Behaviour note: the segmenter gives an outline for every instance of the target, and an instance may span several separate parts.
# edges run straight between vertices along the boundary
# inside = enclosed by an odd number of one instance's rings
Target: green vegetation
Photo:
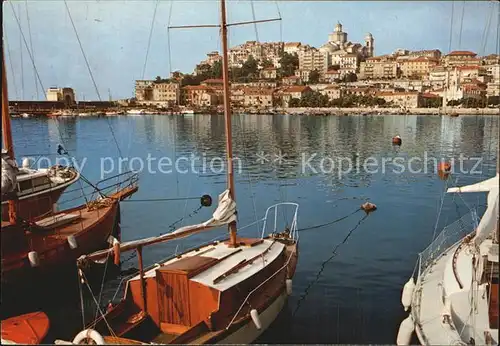
[[[340,79],[335,79],[335,82],[339,83],[346,82],[356,82],[357,80],[357,75],[354,73],[351,72],[345,75]]]
[[[465,108],[483,108],[487,106],[487,104],[490,104],[489,101],[491,97],[487,99],[489,100],[484,99],[468,98],[463,98],[459,100],[452,100],[447,103],[448,106],[459,106],[459,105]]]
[[[421,107],[426,108],[438,108],[442,106],[443,101],[442,97],[436,97],[434,98],[423,98],[423,101]]]
[[[319,80],[320,76],[319,72],[315,69],[316,70],[311,71],[309,75],[309,79],[308,84],[315,84],[319,83]]]
[[[298,55],[296,54],[289,54],[285,52],[284,52],[279,62],[281,66],[278,71],[278,74],[281,78],[290,76],[294,75],[296,68],[297,70],[299,66],[299,62]]]

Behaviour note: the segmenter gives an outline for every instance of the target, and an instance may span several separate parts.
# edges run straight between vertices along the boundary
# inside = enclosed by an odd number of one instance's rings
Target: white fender
[[[80,344],[83,340],[87,339],[91,339],[92,340],[98,345],[105,345],[105,341],[103,337],[95,330],[91,329],[87,329],[82,331],[73,339],[72,343],[75,344]]]
[[[256,309],[252,309],[250,312],[251,317],[257,329],[260,330],[262,326],[261,323],[259,315],[257,310]]]
[[[75,235],[71,235],[67,237],[67,240],[71,249],[76,249],[78,246],[76,239],[74,236]]]
[[[451,320],[451,303],[450,299],[446,298],[445,297],[443,309],[442,310],[441,315],[443,318],[443,323]]]
[[[38,267],[40,263],[39,261],[39,257],[37,252],[36,251],[32,251],[28,253],[28,259],[30,263],[31,267]]]
[[[414,323],[411,313],[406,319],[401,322],[397,337],[397,345],[409,345],[410,343],[411,337],[414,330]]]
[[[401,301],[405,311],[407,311],[411,305],[412,300],[413,292],[415,288],[415,283],[413,279],[413,277],[412,276],[404,286],[402,293]]]
[[[26,158],[23,158],[22,163],[22,167],[27,169],[30,168],[31,164],[30,159],[28,157],[24,157]]]
[[[286,282],[286,290],[288,295],[291,295],[292,293],[292,279],[287,279]]]

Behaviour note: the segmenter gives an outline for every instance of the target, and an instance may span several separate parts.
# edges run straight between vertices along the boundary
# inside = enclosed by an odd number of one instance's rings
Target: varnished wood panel
[[[217,311],[218,307],[219,291],[194,281],[190,281],[189,284],[190,317],[190,322],[192,326],[197,324],[202,321],[209,321],[210,314]]]
[[[159,306],[160,322],[190,326],[190,320],[189,293],[188,280],[186,274],[181,274],[167,271],[163,273],[162,269],[157,269],[156,274],[158,285],[158,300]]]
[[[490,328],[494,329],[498,329],[499,327],[499,286],[498,282],[496,283],[492,283],[490,287],[489,310],[489,318]]]

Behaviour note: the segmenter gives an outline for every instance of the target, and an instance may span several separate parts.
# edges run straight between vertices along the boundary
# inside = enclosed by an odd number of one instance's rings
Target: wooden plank
[[[160,322],[189,326],[190,324],[189,296],[188,279],[186,275],[167,271],[167,272],[158,269],[156,272],[156,276],[158,287],[158,297]]]
[[[160,322],[160,328],[163,333],[179,335],[186,332],[189,328],[189,327],[184,325],[172,324],[164,322]]]
[[[49,229],[59,227],[71,223],[81,218],[79,214],[60,213],[62,214],[58,214],[44,218],[35,222],[36,225],[40,227]]]
[[[489,320],[490,328],[494,329],[498,329],[499,327],[499,286],[498,282],[496,283],[491,283],[491,287],[489,290]]]
[[[193,281],[189,281],[189,290],[190,312],[190,322],[193,326],[203,321],[209,321],[210,314],[218,310],[220,292],[210,287],[208,287],[200,283]]]

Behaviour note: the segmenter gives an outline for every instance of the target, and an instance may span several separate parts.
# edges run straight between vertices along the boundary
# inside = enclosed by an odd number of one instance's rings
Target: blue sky
[[[258,28],[259,41],[280,41],[281,37],[285,41],[298,41],[318,47],[324,43],[337,21],[341,21],[350,41],[361,42],[368,31],[375,37],[375,55],[387,54],[398,48],[415,49],[439,49],[445,53],[449,50],[452,1],[365,1],[277,1],[282,19],[282,32],[279,22],[260,24]],[[143,78],[143,69],[156,1],[91,0],[87,1],[68,0],[67,2],[91,67],[102,99],[108,99],[108,88],[113,98],[133,97],[134,80]],[[172,66],[169,66],[167,25],[170,17],[171,25],[217,24],[219,20],[219,2],[215,0],[203,1],[159,0],[144,78],[153,78],[158,75],[165,76],[175,69],[190,73],[197,62],[205,58],[207,52],[221,48],[218,30],[209,28],[174,30],[170,31]],[[27,2],[35,61],[43,86],[68,86],[75,88],[77,99],[98,99],[87,69],[63,1],[36,0]],[[451,49],[471,50],[482,55],[495,52],[498,3],[478,1],[455,1],[453,33]],[[9,48],[6,52],[10,99],[22,99],[22,74],[24,77],[24,98],[28,100],[36,99],[32,64],[24,45],[21,52],[21,36],[10,4],[3,2],[3,25]],[[228,0],[228,22],[252,20],[251,1]],[[256,39],[254,25],[230,27],[229,38],[230,46]],[[254,0],[256,20],[279,17],[276,2]],[[19,19],[29,45],[29,40],[25,1],[11,1]],[[483,49],[481,42],[490,13],[491,21],[486,49]],[[460,22],[465,2],[463,22],[460,39]],[[44,97],[39,86],[39,100]]]

